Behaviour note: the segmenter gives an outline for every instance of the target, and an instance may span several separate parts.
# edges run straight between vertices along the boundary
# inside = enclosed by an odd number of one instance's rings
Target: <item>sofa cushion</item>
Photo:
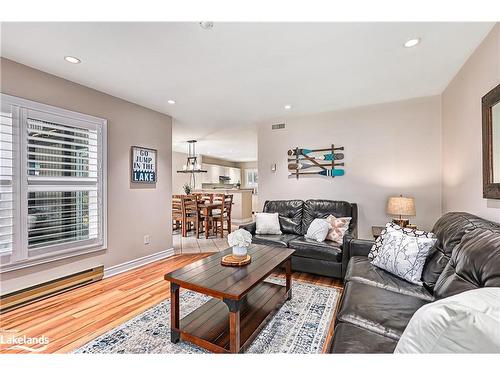
[[[302,234],[306,234],[309,226],[315,218],[325,219],[330,215],[337,217],[352,217],[349,227],[350,230],[357,226],[357,221],[354,213],[353,206],[351,203],[343,201],[323,200],[307,200],[304,204],[303,208],[302,227]]]
[[[302,235],[302,215],[304,202],[301,200],[275,200],[273,201],[266,201],[263,208],[263,212],[270,213],[278,213],[279,215],[280,226],[283,233]]]
[[[333,353],[393,353],[398,341],[394,339],[384,336],[357,326],[347,323],[340,323],[335,326],[334,335],[330,352]]]
[[[500,230],[494,231],[487,229],[475,229],[465,235],[460,243],[455,249],[449,262],[437,281],[434,291],[435,297],[438,299],[448,297],[465,291],[483,287],[500,287]]]
[[[422,275],[422,280],[426,286],[432,290],[435,286],[436,282],[448,263],[453,250],[460,242],[466,233],[477,228],[493,229],[500,228],[499,225],[468,213],[460,212],[453,212],[443,215],[435,224],[432,231],[436,236],[437,240],[434,246],[430,250],[425,263]]]
[[[370,259],[363,256],[355,256],[350,259],[344,281],[356,281],[362,283],[379,287],[391,291],[420,298],[428,301],[432,301],[435,299],[430,292],[423,286],[413,284],[399,278],[371,264]]]
[[[267,245],[287,247],[289,242],[299,237],[298,235],[290,234],[283,234],[279,235],[254,235],[252,239],[252,243]]]
[[[342,262],[342,255],[341,244],[330,241],[319,242],[303,237],[299,237],[292,240],[288,243],[289,247],[295,250],[294,256],[303,257],[321,260],[325,260],[337,262]]]
[[[337,316],[338,322],[350,323],[396,340],[401,336],[410,319],[417,310],[428,302],[423,299],[390,291],[379,287],[362,283],[355,281],[350,281],[346,285],[344,290],[342,304]]]

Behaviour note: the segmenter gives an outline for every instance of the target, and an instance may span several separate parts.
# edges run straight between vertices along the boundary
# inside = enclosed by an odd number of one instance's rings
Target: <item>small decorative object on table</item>
[[[192,191],[192,189],[190,185],[189,184],[185,184],[183,187],[184,190],[187,195],[190,195]]]
[[[240,266],[245,265],[250,263],[251,259],[250,255],[247,254],[248,248],[252,241],[252,237],[251,233],[243,229],[238,229],[228,235],[228,243],[232,248],[232,254],[227,255],[223,257],[221,261],[222,265],[235,266]]]
[[[401,195],[398,197],[389,197],[387,204],[387,214],[397,216],[400,218],[393,219],[393,223],[394,223],[402,227],[405,227],[410,224],[408,219],[403,219],[403,216],[415,216],[416,214],[414,199],[409,197],[404,197]]]

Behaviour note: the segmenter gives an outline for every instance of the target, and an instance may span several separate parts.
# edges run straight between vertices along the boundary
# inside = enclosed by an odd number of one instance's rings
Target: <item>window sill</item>
[[[25,260],[0,265],[0,274],[34,266],[42,264],[56,261],[77,256],[91,253],[105,251],[107,246],[101,246],[97,247],[93,246],[83,248],[75,249],[46,256],[41,256]]]

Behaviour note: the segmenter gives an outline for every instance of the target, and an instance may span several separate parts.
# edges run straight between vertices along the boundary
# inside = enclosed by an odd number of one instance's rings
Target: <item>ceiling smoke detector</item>
[[[199,22],[200,27],[206,30],[209,30],[213,28],[214,24],[213,22],[209,21],[201,21],[203,22]]]

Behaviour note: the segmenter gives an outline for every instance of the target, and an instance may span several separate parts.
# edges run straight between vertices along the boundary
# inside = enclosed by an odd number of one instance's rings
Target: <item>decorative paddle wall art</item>
[[[297,179],[301,176],[308,175],[315,175],[333,177],[344,176],[344,170],[337,167],[344,167],[344,163],[337,160],[344,160],[344,154],[336,151],[343,151],[345,147],[336,147],[332,144],[330,148],[316,149],[310,149],[296,148],[288,150],[288,163],[289,177],[296,177]]]

